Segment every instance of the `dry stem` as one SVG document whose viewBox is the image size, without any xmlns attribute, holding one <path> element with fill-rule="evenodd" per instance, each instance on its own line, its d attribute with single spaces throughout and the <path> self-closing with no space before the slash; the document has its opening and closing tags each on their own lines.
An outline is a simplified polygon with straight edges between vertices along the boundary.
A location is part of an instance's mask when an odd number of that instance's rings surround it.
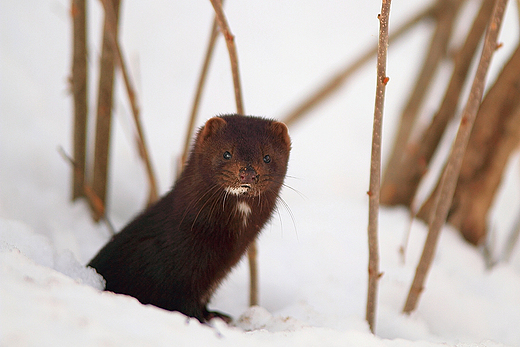
<svg viewBox="0 0 520 347">
<path fill-rule="evenodd" d="M 456 55 L 454 68 L 442 103 L 430 124 L 417 139 L 421 139 L 417 143 L 407 144 L 407 148 L 400 153 L 398 166 L 392 165 L 390 160 L 383 180 L 381 202 L 390 205 L 402 204 L 406 206 L 411 205 L 417 189 L 423 176 L 427 170 L 428 165 L 435 152 L 447 125 L 456 112 L 462 90 L 467 79 L 468 71 L 479 44 L 492 14 L 494 0 L 484 0 L 462 47 Z"/>
<path fill-rule="evenodd" d="M 450 37 L 457 13 L 463 1 L 459 0 L 438 0 L 437 3 L 438 12 L 436 29 L 431 39 L 430 46 L 425 58 L 420 72 L 411 91 L 408 101 L 401 115 L 400 122 L 391 153 L 385 172 L 381 195 L 382 203 L 388 203 L 387 200 L 394 197 L 394 194 L 398 194 L 400 191 L 394 188 L 395 182 L 399 182 L 399 176 L 403 171 L 402 159 L 406 152 L 407 145 L 413 130 L 417 116 L 429 89 L 434 80 L 434 76 L 442 60 L 446 54 Z"/>
<path fill-rule="evenodd" d="M 94 209 L 94 213 L 102 219 L 105 223 L 111 235 L 115 235 L 115 230 L 113 226 L 107 217 L 105 211 L 105 207 L 103 201 L 98 197 L 90 186 L 84 181 L 82 189 L 87 200 L 90 206 Z M 69 156 L 62 147 L 59 147 L 58 150 L 62 157 L 73 167 L 73 171 L 77 172 L 80 169 L 76 161 Z"/>
<path fill-rule="evenodd" d="M 121 70 L 130 103 L 132 108 L 132 112 L 138 136 L 137 141 L 140 156 L 143 159 L 148 177 L 150 187 L 148 203 L 149 205 L 158 199 L 158 191 L 155 176 L 143 132 L 140 117 L 140 112 L 137 101 L 136 94 L 130 79 L 117 37 L 117 13 L 109 0 L 101 0 L 103 4 L 108 24 L 108 34 L 110 43 L 115 54 L 115 58 Z"/>
<path fill-rule="evenodd" d="M 467 241 L 475 245 L 480 245 L 486 240 L 489 227 L 489 210 L 494 200 L 512 153 L 518 150 L 520 130 L 520 114 L 518 110 L 520 106 L 520 44 L 504 66 L 492 86 L 488 88 L 485 96 L 479 108 L 469 140 L 462 164 L 448 219 L 448 223 L 458 229 Z"/>
<path fill-rule="evenodd" d="M 86 7 L 85 0 L 72 0 L 71 14 L 73 23 L 73 59 L 71 80 L 74 102 L 74 126 L 73 151 L 76 165 L 73 174 L 72 201 L 85 195 L 84 189 L 85 177 L 86 149 L 88 106 L 87 95 L 88 87 L 87 42 L 86 13 Z"/>
<path fill-rule="evenodd" d="M 104 206 L 106 200 L 107 182 L 109 158 L 110 138 L 112 119 L 113 89 L 114 73 L 114 51 L 111 43 L 110 36 L 117 32 L 117 15 L 119 7 L 119 0 L 110 0 L 110 8 L 116 8 L 115 14 L 111 20 L 105 13 L 103 40 L 102 48 L 98 94 L 95 146 L 94 153 L 94 162 L 92 188 L 96 195 L 100 198 Z M 102 216 L 94 216 L 96 220 Z"/>
<path fill-rule="evenodd" d="M 209 67 L 213 54 L 216 42 L 218 35 L 218 25 L 216 17 L 213 22 L 213 23 L 205 57 L 199 78 L 191 112 L 185 140 L 184 147 L 181 159 L 182 170 L 186 162 L 190 147 L 191 138 L 194 131 L 196 117 L 197 115 L 199 106 Z"/>
<path fill-rule="evenodd" d="M 290 111 L 286 114 L 279 118 L 288 126 L 299 120 L 317 106 L 331 96 L 358 70 L 368 62 L 377 54 L 378 48 L 377 43 L 352 63 L 350 63 L 329 79 L 318 89 Z M 437 10 L 435 5 L 417 14 L 395 30 L 389 37 L 389 44 L 402 37 L 406 33 L 422 21 L 436 16 Z"/>
<path fill-rule="evenodd" d="M 415 309 L 434 255 L 440 231 L 445 222 L 452 201 L 464 154 L 479 106 L 482 99 L 487 71 L 493 54 L 497 46 L 497 39 L 507 0 L 496 0 L 492 19 L 487 30 L 481 57 L 466 106 L 463 112 L 459 129 L 445 170 L 442 177 L 439 194 L 436 199 L 435 208 L 436 212 L 431 221 L 427 238 L 425 244 L 407 300 L 403 309 L 403 313 L 410 313 Z"/>
<path fill-rule="evenodd" d="M 368 233 L 369 255 L 368 274 L 369 276 L 367 300 L 366 319 L 369 324 L 371 332 L 374 333 L 375 329 L 375 314 L 377 303 L 377 285 L 380 277 L 379 268 L 378 222 L 379 207 L 381 164 L 381 143 L 383 114 L 386 85 L 388 81 L 386 74 L 386 68 L 388 41 L 388 25 L 391 0 L 382 0 L 382 5 L 381 12 L 378 17 L 380 22 L 380 27 L 377 58 L 377 81 L 374 114 L 370 176 L 369 199 L 369 212 Z"/>
<path fill-rule="evenodd" d="M 227 21 L 222 8 L 222 4 L 220 0 L 210 0 L 214 8 L 216 14 L 216 18 L 221 32 L 225 39 L 230 59 L 234 88 L 237 113 L 241 115 L 245 115 L 243 104 L 242 91 L 241 87 L 236 48 L 234 41 L 234 36 L 231 32 L 228 25 Z"/>
<path fill-rule="evenodd" d="M 250 306 L 257 305 L 259 304 L 258 293 L 259 290 L 258 285 L 258 276 L 257 253 L 257 244 L 254 240 L 249 247 L 248 252 L 248 257 L 250 276 L 250 295 L 249 300 Z"/>
</svg>

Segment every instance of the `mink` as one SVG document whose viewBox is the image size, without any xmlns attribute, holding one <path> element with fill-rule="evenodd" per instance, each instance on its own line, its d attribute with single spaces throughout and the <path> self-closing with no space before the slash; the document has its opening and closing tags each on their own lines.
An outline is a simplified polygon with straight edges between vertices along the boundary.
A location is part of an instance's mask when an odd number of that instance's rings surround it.
<svg viewBox="0 0 520 347">
<path fill-rule="evenodd" d="M 224 115 L 209 119 L 198 131 L 185 167 L 171 191 L 139 215 L 111 239 L 88 264 L 104 277 L 107 291 L 133 296 L 143 304 L 151 304 L 167 310 L 180 312 L 204 322 L 216 316 L 230 322 L 229 317 L 221 313 L 208 311 L 207 305 L 214 291 L 247 250 L 271 216 L 275 208 L 286 173 L 291 143 L 287 128 L 284 123 L 259 117 L 235 115 Z"/>
</svg>

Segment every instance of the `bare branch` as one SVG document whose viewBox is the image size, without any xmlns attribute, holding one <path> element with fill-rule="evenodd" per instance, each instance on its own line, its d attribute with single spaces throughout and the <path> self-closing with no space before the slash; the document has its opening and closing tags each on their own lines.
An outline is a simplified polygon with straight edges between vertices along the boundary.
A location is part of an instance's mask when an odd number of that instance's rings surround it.
<svg viewBox="0 0 520 347">
<path fill-rule="evenodd" d="M 518 148 L 520 137 L 520 115 L 518 111 L 520 107 L 520 45 L 519 45 L 491 87 L 487 89 L 487 92 L 479 108 L 464 157 L 460 174 L 457 183 L 449 215 L 448 222 L 459 230 L 466 240 L 475 245 L 480 245 L 485 241 L 488 230 L 488 212 L 494 200 L 510 157 Z"/>
<path fill-rule="evenodd" d="M 244 111 L 242 93 L 236 48 L 234 40 L 234 36 L 231 32 L 228 25 L 227 20 L 225 16 L 222 8 L 222 4 L 220 0 L 210 0 L 214 8 L 216 14 L 216 18 L 219 25 L 221 31 L 225 39 L 230 59 L 234 88 L 236 105 L 238 114 L 243 115 L 245 114 Z"/>
<path fill-rule="evenodd" d="M 95 214 L 104 221 L 111 235 L 115 235 L 115 230 L 112 224 L 106 215 L 106 211 L 105 206 L 102 200 L 98 197 L 90 186 L 85 181 L 82 190 L 89 204 L 94 211 Z M 73 167 L 73 171 L 77 171 L 80 169 L 76 161 L 69 156 L 62 147 L 58 147 L 58 151 L 64 160 L 65 160 Z"/>
<path fill-rule="evenodd" d="M 130 104 L 131 104 L 134 121 L 138 137 L 136 138 L 140 156 L 144 161 L 150 187 L 148 202 L 149 205 L 158 199 L 158 190 L 154 172 L 147 147 L 140 119 L 140 112 L 135 91 L 130 79 L 117 37 L 117 12 L 115 8 L 109 0 L 101 0 L 103 4 L 108 27 L 108 37 L 113 50 L 115 54 L 115 58 L 120 68 L 123 78 Z"/>
<path fill-rule="evenodd" d="M 452 74 L 441 105 L 432 120 L 430 125 L 424 130 L 417 143 L 407 143 L 407 149 L 402 149 L 399 166 L 388 164 L 382 186 L 381 199 L 381 204 L 393 205 L 402 204 L 406 206 L 410 206 L 420 183 L 443 135 L 447 125 L 456 112 L 462 90 L 467 79 L 469 68 L 474 57 L 477 53 L 477 49 L 486 27 L 490 20 L 495 0 L 484 0 L 462 47 L 455 57 L 455 63 Z"/>
<path fill-rule="evenodd" d="M 254 240 L 250 245 L 248 249 L 248 257 L 250 276 L 250 295 L 249 300 L 250 306 L 257 305 L 259 304 L 258 292 L 259 292 L 258 274 L 257 255 L 257 244 Z"/>
<path fill-rule="evenodd" d="M 371 166 L 370 173 L 369 202 L 368 243 L 369 243 L 368 286 L 366 319 L 373 334 L 375 330 L 375 314 L 377 303 L 377 295 L 378 281 L 380 277 L 379 268 L 378 222 L 381 168 L 381 159 L 382 125 L 386 86 L 389 80 L 386 74 L 387 51 L 388 45 L 388 25 L 391 0 L 382 0 L 382 5 L 381 12 L 378 16 L 380 23 L 380 27 L 377 58 L 377 81 L 375 101 L 372 141 Z"/>
<path fill-rule="evenodd" d="M 317 106 L 333 95 L 342 85 L 346 83 L 351 76 L 374 57 L 377 53 L 378 47 L 376 43 L 357 59 L 352 63 L 350 63 L 329 79 L 318 89 L 290 111 L 279 118 L 288 126 L 299 120 Z M 436 14 L 436 7 L 432 6 L 412 17 L 389 36 L 389 42 L 392 43 L 400 38 L 418 24 L 427 19 L 433 18 Z"/>
<path fill-rule="evenodd" d="M 446 220 L 452 201 L 464 154 L 479 106 L 481 102 L 487 73 L 491 58 L 497 46 L 497 39 L 507 0 L 497 0 L 494 9 L 492 19 L 488 27 L 480 60 L 467 103 L 462 116 L 458 132 L 446 167 L 441 181 L 440 190 L 435 203 L 435 214 L 431 220 L 428 235 L 425 244 L 406 303 L 403 309 L 403 313 L 409 313 L 415 309 L 434 255 L 440 231 Z"/>
<path fill-rule="evenodd" d="M 387 203 L 390 198 L 395 199 L 394 195 L 401 193 L 400 189 L 395 189 L 394 185 L 400 182 L 400 174 L 405 170 L 401 170 L 403 156 L 406 156 L 407 146 L 412 133 L 419 110 L 422 105 L 430 86 L 434 80 L 434 76 L 443 58 L 445 58 L 452 31 L 458 11 L 464 1 L 458 0 L 438 0 L 437 5 L 439 9 L 436 28 L 431 39 L 430 46 L 427 52 L 420 72 L 411 91 L 408 101 L 401 115 L 400 122 L 391 153 L 385 172 L 381 195 L 382 203 Z"/>
<path fill-rule="evenodd" d="M 72 0 L 71 14 L 73 23 L 73 59 L 71 80 L 74 102 L 74 126 L 73 151 L 76 165 L 76 169 L 73 172 L 73 183 L 72 200 L 86 195 L 83 189 L 85 181 L 86 147 L 88 108 L 88 103 L 87 99 L 88 89 L 87 40 L 86 15 L 86 7 L 85 0 Z"/>
<path fill-rule="evenodd" d="M 111 19 L 105 12 L 105 16 L 99 80 L 95 143 L 94 154 L 94 163 L 92 189 L 105 205 L 106 197 L 109 159 L 110 137 L 112 118 L 113 92 L 114 68 L 114 51 L 112 46 L 110 36 L 117 34 L 117 15 L 119 7 L 119 0 L 111 0 L 110 8 L 115 8 L 114 17 Z M 102 216 L 94 216 L 96 220 Z"/>
<path fill-rule="evenodd" d="M 183 152 L 181 159 L 181 163 L 182 167 L 185 165 L 190 148 L 190 144 L 193 132 L 194 132 L 195 122 L 202 94 L 210 64 L 213 54 L 217 38 L 219 33 L 217 20 L 215 17 L 212 27 L 211 32 L 210 39 L 208 43 L 206 54 L 200 74 L 194 99 L 192 109 L 188 126 L 186 134 Z"/>
</svg>

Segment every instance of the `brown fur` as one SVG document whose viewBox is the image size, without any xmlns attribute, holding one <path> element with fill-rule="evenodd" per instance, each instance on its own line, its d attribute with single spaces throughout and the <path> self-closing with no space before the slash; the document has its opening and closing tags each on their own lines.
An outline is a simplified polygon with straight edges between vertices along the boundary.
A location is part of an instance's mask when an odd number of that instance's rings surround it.
<svg viewBox="0 0 520 347">
<path fill-rule="evenodd" d="M 144 304 L 151 304 L 169 310 L 175 310 L 204 321 L 216 316 L 227 317 L 218 313 L 208 311 L 206 305 L 221 281 L 236 264 L 271 216 L 285 177 L 290 149 L 290 140 L 286 126 L 282 123 L 257 117 L 229 115 L 209 119 L 199 131 L 184 171 L 170 192 L 136 218 L 102 248 L 89 265 L 97 270 L 106 280 L 106 290 L 133 296 Z"/>
</svg>

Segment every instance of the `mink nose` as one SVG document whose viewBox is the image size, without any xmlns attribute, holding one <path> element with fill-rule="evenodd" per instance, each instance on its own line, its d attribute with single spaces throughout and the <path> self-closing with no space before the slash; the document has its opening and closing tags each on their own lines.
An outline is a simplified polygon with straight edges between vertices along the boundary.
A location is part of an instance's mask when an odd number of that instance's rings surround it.
<svg viewBox="0 0 520 347">
<path fill-rule="evenodd" d="M 248 165 L 247 167 L 241 168 L 239 172 L 239 176 L 241 184 L 250 184 L 254 183 L 258 181 L 258 176 L 259 176 L 252 166 Z"/>
</svg>

